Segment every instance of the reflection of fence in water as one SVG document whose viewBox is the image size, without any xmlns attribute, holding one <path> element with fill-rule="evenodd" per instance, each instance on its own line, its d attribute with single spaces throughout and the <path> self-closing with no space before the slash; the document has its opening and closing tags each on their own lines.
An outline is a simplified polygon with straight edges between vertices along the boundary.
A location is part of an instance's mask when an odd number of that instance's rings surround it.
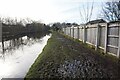
<svg viewBox="0 0 120 80">
<path fill-rule="evenodd" d="M 2 43 L 2 23 L 0 21 L 0 57 L 1 57 L 3 52 Z"/>
<path fill-rule="evenodd" d="M 87 43 L 92 45 L 95 46 L 96 49 L 101 48 L 106 54 L 106 52 L 111 53 L 116 56 L 119 57 L 120 57 L 120 22 L 116 22 L 114 23 L 104 23 L 94 24 L 90 24 L 74 27 L 70 27 L 68 28 L 67 26 L 66 30 L 64 27 L 63 31 L 65 34 L 80 40 Z"/>
<path fill-rule="evenodd" d="M 2 40 L 2 25 L 0 21 L 0 43 Z"/>
<path fill-rule="evenodd" d="M 2 49 L 2 42 L 0 42 L 0 57 L 2 57 L 3 50 Z"/>
</svg>

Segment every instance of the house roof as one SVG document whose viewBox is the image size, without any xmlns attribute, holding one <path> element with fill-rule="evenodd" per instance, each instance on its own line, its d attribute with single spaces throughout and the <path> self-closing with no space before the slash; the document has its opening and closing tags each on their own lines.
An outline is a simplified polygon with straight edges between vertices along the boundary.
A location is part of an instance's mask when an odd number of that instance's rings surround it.
<svg viewBox="0 0 120 80">
<path fill-rule="evenodd" d="M 102 19 L 96 19 L 98 20 L 93 20 L 86 23 L 87 24 L 91 24 L 102 23 L 106 23 L 106 21 Z"/>
</svg>

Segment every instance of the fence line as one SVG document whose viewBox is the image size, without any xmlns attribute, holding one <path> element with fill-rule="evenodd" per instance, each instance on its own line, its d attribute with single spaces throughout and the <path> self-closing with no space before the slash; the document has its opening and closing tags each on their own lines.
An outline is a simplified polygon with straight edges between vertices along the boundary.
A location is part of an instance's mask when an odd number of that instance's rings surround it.
<svg viewBox="0 0 120 80">
<path fill-rule="evenodd" d="M 93 25 L 89 24 L 80 26 L 73 27 L 75 26 L 69 27 L 67 27 L 62 29 L 65 34 L 76 39 L 80 39 L 79 40 L 84 42 L 82 43 L 87 43 L 92 45 L 95 46 L 95 50 L 97 50 L 99 48 L 103 50 L 105 54 L 106 53 L 109 53 L 114 55 L 118 57 L 119 59 L 120 55 L 120 23 L 118 22 L 114 22 L 116 23 L 105 23 L 91 24 Z"/>
</svg>

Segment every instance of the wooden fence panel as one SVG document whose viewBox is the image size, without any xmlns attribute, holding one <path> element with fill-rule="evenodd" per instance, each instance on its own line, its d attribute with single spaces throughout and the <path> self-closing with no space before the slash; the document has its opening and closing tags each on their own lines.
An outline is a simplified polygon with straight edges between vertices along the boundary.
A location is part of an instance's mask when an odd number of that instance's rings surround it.
<svg viewBox="0 0 120 80">
<path fill-rule="evenodd" d="M 84 33 L 83 35 L 83 29 L 81 28 L 79 28 L 79 38 L 82 42 L 83 38 Z"/>
<path fill-rule="evenodd" d="M 119 26 L 114 24 L 115 25 L 111 24 L 110 24 L 108 28 L 108 37 L 107 50 L 109 53 L 113 53 L 113 54 L 117 55 L 119 43 Z M 111 25 L 112 25 L 112 26 L 111 27 Z"/>
<path fill-rule="evenodd" d="M 69 35 L 68 33 L 69 37 L 71 33 L 70 31 L 70 27 L 69 26 L 68 31 Z"/>
<path fill-rule="evenodd" d="M 103 48 L 104 48 L 105 40 L 105 26 L 101 26 L 100 29 L 100 35 L 99 46 Z"/>
<path fill-rule="evenodd" d="M 117 57 L 120 58 L 120 23 L 119 25 L 119 38 L 118 45 L 119 43 L 118 48 Z"/>
<path fill-rule="evenodd" d="M 66 27 L 65 30 L 66 35 L 68 35 L 68 29 Z"/>
<path fill-rule="evenodd" d="M 64 33 L 65 35 L 65 28 L 62 28 L 62 30 Z"/>
<path fill-rule="evenodd" d="M 66 30 L 66 35 L 70 35 L 70 27 L 67 27 Z"/>
<path fill-rule="evenodd" d="M 109 52 L 107 53 L 112 53 L 114 55 L 118 57 L 120 57 L 120 23 L 109 23 L 111 24 L 107 23 L 103 23 L 105 24 L 97 24 L 84 26 L 72 27 L 74 26 L 65 29 L 65 28 L 62 29 L 65 34 L 77 39 L 81 40 L 82 41 L 93 45 L 97 47 L 95 48 L 97 51 L 97 48 L 105 49 L 104 50 L 105 53 Z"/>
<path fill-rule="evenodd" d="M 77 39 L 78 37 L 78 28 L 76 27 L 74 27 L 74 38 Z"/>
<path fill-rule="evenodd" d="M 92 43 L 90 44 L 96 45 L 96 28 L 87 28 L 87 32 L 86 30 L 87 35 L 85 36 L 87 36 L 86 39 L 88 43 Z"/>
</svg>

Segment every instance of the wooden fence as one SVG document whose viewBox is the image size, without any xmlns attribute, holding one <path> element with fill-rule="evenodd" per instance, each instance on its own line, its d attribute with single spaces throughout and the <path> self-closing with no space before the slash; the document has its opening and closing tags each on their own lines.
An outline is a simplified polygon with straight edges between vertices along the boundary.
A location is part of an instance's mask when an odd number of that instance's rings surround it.
<svg viewBox="0 0 120 80">
<path fill-rule="evenodd" d="M 69 27 L 67 27 L 62 29 L 65 34 L 76 39 L 80 39 L 79 40 L 89 44 L 95 46 L 95 50 L 99 49 L 98 48 L 103 50 L 105 54 L 106 53 L 107 53 L 117 56 L 119 59 L 120 55 L 120 22 L 117 22 L 113 23 L 105 23 L 91 24 L 93 25 L 89 24 L 80 26 L 73 27 L 75 26 Z"/>
</svg>

